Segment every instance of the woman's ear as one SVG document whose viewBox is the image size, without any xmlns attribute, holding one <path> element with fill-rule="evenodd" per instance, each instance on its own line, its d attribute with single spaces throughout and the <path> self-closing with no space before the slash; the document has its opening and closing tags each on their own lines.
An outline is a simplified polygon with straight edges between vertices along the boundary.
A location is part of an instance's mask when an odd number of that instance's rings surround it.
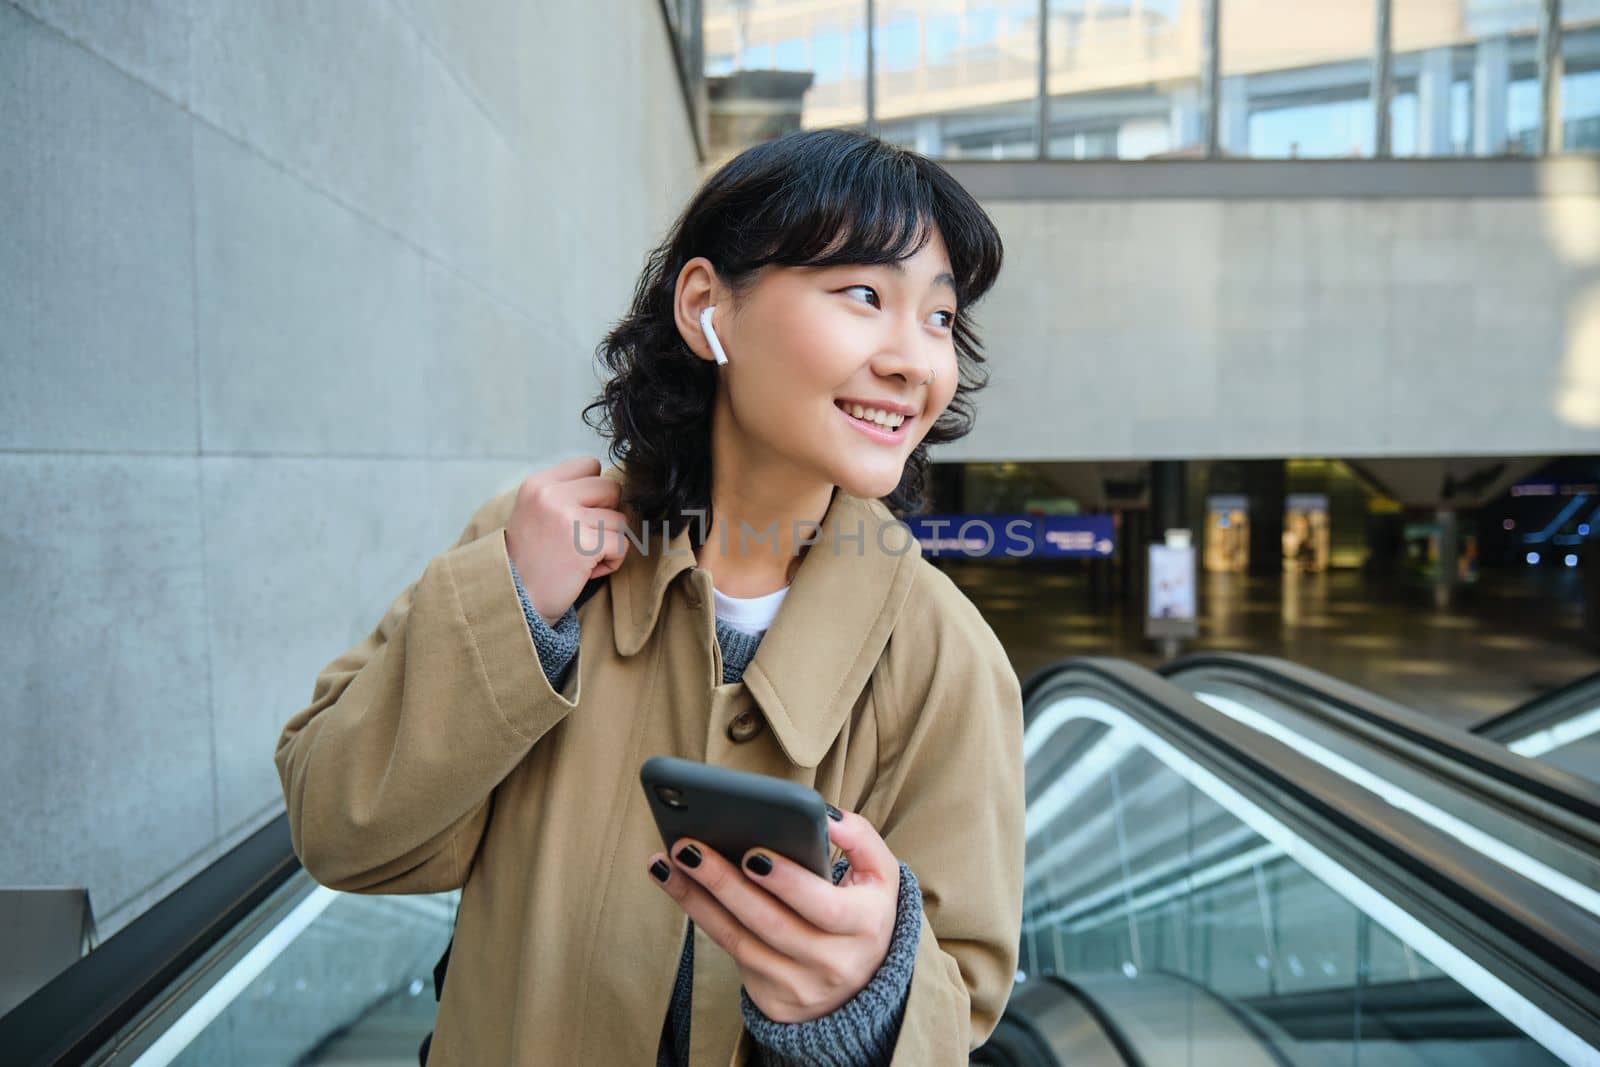
<svg viewBox="0 0 1600 1067">
<path fill-rule="evenodd" d="M 700 358 L 706 358 L 709 353 L 720 366 L 728 362 L 727 353 L 715 331 L 712 315 L 717 305 L 717 279 L 714 267 L 706 257 L 700 256 L 688 260 L 680 271 L 675 285 L 673 312 L 680 334 L 692 352 Z M 707 305 L 696 312 L 703 300 Z"/>
</svg>

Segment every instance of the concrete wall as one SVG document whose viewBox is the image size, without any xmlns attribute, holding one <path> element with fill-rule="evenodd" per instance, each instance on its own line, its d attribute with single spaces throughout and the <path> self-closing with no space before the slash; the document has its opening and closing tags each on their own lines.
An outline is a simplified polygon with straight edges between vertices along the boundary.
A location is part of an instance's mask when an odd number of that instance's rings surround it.
<svg viewBox="0 0 1600 1067">
<path fill-rule="evenodd" d="M 1002 231 L 1008 252 L 998 287 L 976 313 L 991 361 L 991 387 L 979 395 L 978 429 L 940 458 L 1031 460 L 1318 456 L 1539 455 L 1600 452 L 1600 159 L 1331 163 L 953 164 L 949 169 L 983 201 Z"/>
<path fill-rule="evenodd" d="M 0 779 L 6 783 L 0 885 L 87 885 L 105 937 L 282 809 L 272 750 L 283 720 L 309 701 L 315 673 L 373 626 L 389 601 L 450 543 L 480 501 L 559 458 L 603 449 L 577 413 L 599 386 L 591 352 L 623 309 L 643 259 L 699 179 L 695 143 L 659 5 L 628 0 L 556 4 L 422 0 L 213 4 L 174 0 L 110 5 L 83 0 L 0 0 L 0 588 Z"/>
</svg>

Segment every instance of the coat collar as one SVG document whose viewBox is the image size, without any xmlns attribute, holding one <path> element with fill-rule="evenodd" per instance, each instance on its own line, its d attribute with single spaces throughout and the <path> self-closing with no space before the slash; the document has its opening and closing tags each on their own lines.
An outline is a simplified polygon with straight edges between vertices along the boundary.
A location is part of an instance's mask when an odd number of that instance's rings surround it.
<svg viewBox="0 0 1600 1067">
<path fill-rule="evenodd" d="M 877 663 L 909 593 L 921 552 L 908 525 L 897 521 L 882 501 L 857 498 L 837 488 L 816 537 L 795 573 L 790 590 L 742 678 L 790 760 L 801 767 L 817 767 L 836 738 Z M 697 568 L 688 526 L 661 547 L 664 528 L 653 523 L 643 537 L 636 522 L 632 532 L 651 549 L 647 555 L 631 544 L 623 563 L 611 577 L 615 644 L 620 656 L 632 656 L 644 648 L 656 626 L 668 588 L 685 571 L 694 572 L 711 611 L 709 573 Z M 604 473 L 620 483 L 621 473 L 613 466 Z"/>
</svg>

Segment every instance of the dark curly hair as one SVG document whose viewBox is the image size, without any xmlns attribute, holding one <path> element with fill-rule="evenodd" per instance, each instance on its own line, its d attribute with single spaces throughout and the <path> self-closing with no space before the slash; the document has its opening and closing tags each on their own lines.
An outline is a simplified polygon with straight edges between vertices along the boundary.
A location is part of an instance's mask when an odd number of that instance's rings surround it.
<svg viewBox="0 0 1600 1067">
<path fill-rule="evenodd" d="M 970 432 L 975 415 L 970 396 L 987 385 L 985 359 L 967 311 L 993 287 L 1004 251 L 998 230 L 976 200 L 941 166 L 921 155 L 853 130 L 827 129 L 792 133 L 744 150 L 703 183 L 659 246 L 648 256 L 626 316 L 606 335 L 595 354 L 611 374 L 599 396 L 583 408 L 583 421 L 610 440 L 608 455 L 627 472 L 621 505 L 633 515 L 676 535 L 699 508 L 709 519 L 711 480 L 710 421 L 719 380 L 716 366 L 695 356 L 678 332 L 673 305 L 678 276 L 689 259 L 705 256 L 737 299 L 751 289 L 766 265 L 809 267 L 898 262 L 915 254 L 930 240 L 930 221 L 943 237 L 956 280 L 957 310 L 953 328 L 958 367 L 957 390 L 950 404 L 907 459 L 899 486 L 882 501 L 898 519 L 922 512 L 928 445 L 955 441 Z"/>
</svg>

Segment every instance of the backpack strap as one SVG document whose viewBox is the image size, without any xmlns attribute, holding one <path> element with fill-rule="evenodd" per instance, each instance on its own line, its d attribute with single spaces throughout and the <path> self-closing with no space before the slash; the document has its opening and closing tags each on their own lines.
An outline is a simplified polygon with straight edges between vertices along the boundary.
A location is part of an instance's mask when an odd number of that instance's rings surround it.
<svg viewBox="0 0 1600 1067">
<path fill-rule="evenodd" d="M 440 1000 L 442 996 L 442 987 L 453 943 L 453 929 L 455 920 L 452 919 L 452 935 L 443 953 L 433 969 L 433 982 L 436 1000 Z"/>
</svg>

